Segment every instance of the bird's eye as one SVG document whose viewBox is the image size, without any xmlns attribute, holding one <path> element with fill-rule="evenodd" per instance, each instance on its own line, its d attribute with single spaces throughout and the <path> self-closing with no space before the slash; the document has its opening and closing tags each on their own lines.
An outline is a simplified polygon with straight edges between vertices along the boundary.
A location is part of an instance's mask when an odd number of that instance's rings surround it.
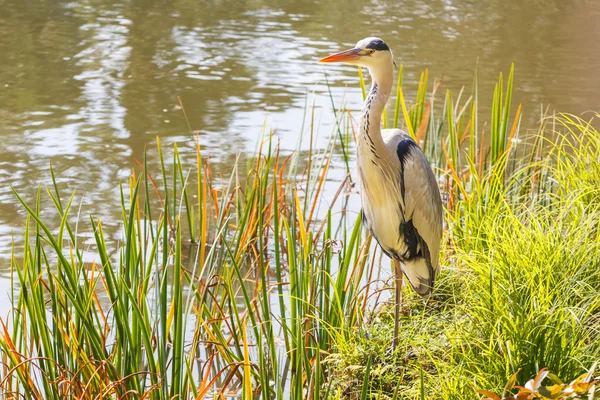
<svg viewBox="0 0 600 400">
<path fill-rule="evenodd" d="M 376 51 L 373 49 L 366 49 L 367 54 L 370 55 L 374 53 Z"/>
</svg>

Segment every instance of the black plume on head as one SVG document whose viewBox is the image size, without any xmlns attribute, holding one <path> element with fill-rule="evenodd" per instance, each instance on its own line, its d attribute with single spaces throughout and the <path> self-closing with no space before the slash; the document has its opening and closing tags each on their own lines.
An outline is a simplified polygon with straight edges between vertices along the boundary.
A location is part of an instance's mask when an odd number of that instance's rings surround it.
<svg viewBox="0 0 600 400">
<path fill-rule="evenodd" d="M 365 47 L 369 49 L 380 50 L 378 51 L 384 50 L 388 50 L 389 52 L 389 47 L 381 39 L 377 39 L 370 42 L 370 43 Z"/>
</svg>

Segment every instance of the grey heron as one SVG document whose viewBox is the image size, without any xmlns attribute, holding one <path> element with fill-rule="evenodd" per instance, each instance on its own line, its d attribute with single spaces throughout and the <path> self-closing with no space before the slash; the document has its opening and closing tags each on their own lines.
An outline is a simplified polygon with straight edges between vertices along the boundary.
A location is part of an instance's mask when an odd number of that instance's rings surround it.
<svg viewBox="0 0 600 400">
<path fill-rule="evenodd" d="M 355 48 L 328 56 L 319 61 L 324 63 L 339 62 L 367 67 L 373 82 L 362 109 L 358 134 L 356 160 L 360 186 L 363 221 L 386 254 L 393 260 L 396 285 L 395 325 L 392 348 L 395 349 L 398 343 L 399 316 L 402 299 L 402 282 L 404 273 L 415 292 L 426 298 L 431 294 L 436 276 L 439 271 L 439 253 L 442 234 L 442 204 L 439 189 L 431 167 L 420 147 L 408 134 L 398 129 L 381 129 L 381 117 L 393 85 L 393 55 L 386 43 L 379 38 L 369 37 L 358 42 Z"/>
</svg>

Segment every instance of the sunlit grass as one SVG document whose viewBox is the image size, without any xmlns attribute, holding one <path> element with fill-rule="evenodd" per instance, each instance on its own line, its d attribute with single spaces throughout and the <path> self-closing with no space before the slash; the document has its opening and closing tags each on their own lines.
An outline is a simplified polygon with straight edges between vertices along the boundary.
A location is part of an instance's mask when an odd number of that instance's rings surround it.
<svg viewBox="0 0 600 400">
<path fill-rule="evenodd" d="M 121 188 L 122 235 L 118 244 L 106 240 L 101 219 L 76 216 L 73 197 L 60 192 L 54 180 L 30 205 L 15 193 L 27 213 L 24 251 L 12 257 L 13 309 L 0 328 L 3 367 L 0 388 L 10 398 L 109 398 L 188 399 L 242 397 L 311 399 L 336 398 L 419 398 L 478 399 L 477 390 L 501 391 L 510 376 L 523 383 L 545 367 L 567 380 L 579 376 L 600 357 L 598 327 L 600 323 L 600 135 L 588 121 L 568 115 L 542 118 L 538 133 L 518 144 L 522 108 L 512 106 L 513 70 L 495 86 L 491 117 L 479 115 L 476 77 L 472 95 L 444 93 L 441 102 L 437 98 L 440 82 L 433 82 L 430 92 L 428 72 L 422 73 L 413 104 L 402 90 L 402 66 L 397 93 L 387 120 L 392 128 L 402 124 L 418 141 L 436 168 L 446 205 L 444 267 L 433 296 L 426 304 L 407 288 L 398 350 L 389 353 L 393 326 L 389 304 L 376 301 L 382 290 L 375 242 L 362 232 L 358 210 L 347 210 L 350 178 L 332 184 L 329 177 L 333 155 L 339 151 L 349 172 L 354 123 L 347 113 L 336 113 L 336 125 L 324 149 L 313 148 L 313 130 L 307 153 L 281 154 L 275 139 L 266 131 L 253 158 L 238 159 L 229 178 L 216 180 L 197 135 L 195 158 L 184 159 L 177 147 L 165 151 L 157 141 L 158 158 L 145 160 Z M 51 198 L 61 219 L 60 226 L 47 226 L 41 211 L 42 196 Z M 333 195 L 326 195 L 325 185 L 338 185 Z M 83 225 L 93 245 L 83 239 Z"/>
<path fill-rule="evenodd" d="M 545 367 L 568 382 L 586 372 L 600 357 L 600 187 L 597 183 L 600 160 L 600 133 L 587 121 L 568 115 L 562 115 L 553 119 L 559 130 L 539 137 L 539 142 L 547 142 L 544 158 L 535 162 L 522 162 L 509 173 L 505 169 L 506 161 L 502 158 L 482 176 L 477 175 L 475 163 L 471 162 L 468 170 L 477 178 L 458 192 L 453 209 L 447 209 L 447 247 L 442 262 L 445 267 L 438 281 L 433 298 L 425 304 L 413 294 L 406 303 L 402 323 L 400 346 L 393 355 L 385 351 L 391 340 L 393 324 L 388 306 L 379 309 L 364 329 L 349 341 L 338 344 L 339 353 L 329 358 L 338 387 L 350 398 L 357 396 L 369 359 L 372 390 L 381 398 L 390 398 L 398 386 L 403 397 L 416 398 L 425 390 L 427 398 L 467 399 L 478 398 L 477 390 L 489 389 L 501 394 L 509 377 L 522 385 Z M 462 185 L 465 180 L 456 174 L 454 184 Z M 578 398 L 589 398 L 586 390 Z M 532 151 L 538 152 L 540 147 L 534 146 Z M 426 378 L 422 384 L 421 370 Z"/>
</svg>

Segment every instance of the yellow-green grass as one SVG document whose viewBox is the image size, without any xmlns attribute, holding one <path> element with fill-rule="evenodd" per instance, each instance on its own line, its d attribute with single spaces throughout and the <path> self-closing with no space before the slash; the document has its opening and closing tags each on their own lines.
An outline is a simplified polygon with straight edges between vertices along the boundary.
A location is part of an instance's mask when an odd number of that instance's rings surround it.
<svg viewBox="0 0 600 400">
<path fill-rule="evenodd" d="M 396 353 L 385 353 L 392 334 L 393 325 L 391 309 L 385 306 L 376 311 L 360 334 L 353 336 L 351 341 L 338 343 L 339 352 L 327 359 L 335 373 L 337 385 L 344 394 L 357 393 L 361 390 L 367 363 L 371 358 L 371 390 L 382 398 L 390 398 L 397 386 L 402 398 L 417 398 L 423 389 L 426 398 L 445 399 L 476 399 L 478 389 L 491 390 L 501 394 L 509 377 L 515 373 L 515 381 L 522 385 L 544 367 L 568 382 L 586 372 L 600 357 L 600 186 L 596 184 L 600 150 L 600 134 L 583 121 L 569 116 L 560 116 L 555 122 L 576 133 L 580 145 L 573 147 L 565 142 L 572 134 L 559 135 L 548 156 L 537 164 L 538 174 L 550 182 L 544 190 L 520 195 L 527 166 L 518 168 L 505 182 L 493 202 L 488 201 L 477 215 L 467 203 L 476 199 L 461 199 L 456 206 L 464 211 L 448 214 L 447 247 L 442 262 L 444 266 L 433 297 L 427 304 L 409 292 L 402 323 L 400 346 Z"/>
</svg>

